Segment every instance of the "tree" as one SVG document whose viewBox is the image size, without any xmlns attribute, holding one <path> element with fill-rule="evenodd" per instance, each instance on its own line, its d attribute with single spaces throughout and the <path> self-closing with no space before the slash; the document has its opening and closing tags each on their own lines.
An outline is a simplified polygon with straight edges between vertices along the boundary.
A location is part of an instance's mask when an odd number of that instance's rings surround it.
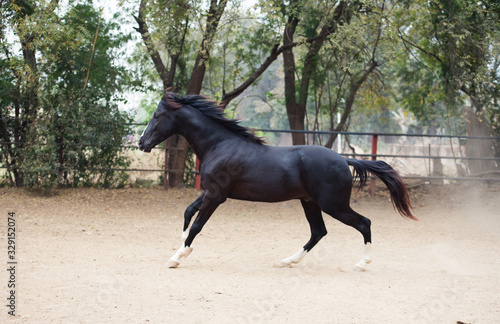
<svg viewBox="0 0 500 324">
<path fill-rule="evenodd" d="M 444 102 L 450 112 L 462 108 L 466 110 L 465 117 L 468 135 L 475 136 L 489 136 L 493 126 L 487 122 L 496 122 L 490 118 L 492 111 L 498 110 L 498 103 L 494 96 L 498 91 L 498 66 L 494 64 L 498 46 L 499 9 L 497 1 L 472 2 L 458 0 L 448 1 L 412 2 L 402 8 L 402 12 L 397 20 L 400 37 L 407 48 L 408 55 L 429 70 L 441 81 L 443 86 Z M 492 157 L 493 146 L 485 141 L 468 140 L 466 150 L 468 157 Z M 498 167 L 491 161 L 484 161 L 472 160 L 467 163 L 472 174 L 483 172 Z M 470 103 L 464 105 L 464 98 Z"/>
<path fill-rule="evenodd" d="M 235 21 L 239 21 L 239 14 L 227 9 L 229 5 L 227 0 L 211 0 L 205 8 L 203 3 L 178 0 L 174 1 L 160 2 L 141 0 L 136 18 L 138 25 L 136 29 L 140 34 L 145 47 L 164 88 L 172 88 L 177 91 L 193 94 L 199 94 L 204 84 L 207 70 L 212 59 L 212 53 L 214 46 L 221 50 L 217 53 L 226 59 L 224 48 L 229 42 L 221 39 L 221 35 L 228 35 L 223 31 L 227 31 L 235 26 Z M 252 30 L 253 38 L 246 30 L 238 39 L 243 42 L 238 46 L 249 48 L 238 52 L 245 55 L 232 57 L 234 66 L 242 63 L 246 66 L 233 69 L 234 83 L 234 90 L 226 91 L 227 84 L 223 81 L 219 89 L 222 106 L 226 106 L 259 78 L 284 50 L 298 45 L 298 42 L 281 45 L 274 38 L 275 33 L 268 23 L 261 23 Z M 188 144 L 186 140 L 179 136 L 175 136 L 169 143 L 168 157 L 169 169 L 175 172 L 169 175 L 169 186 L 174 187 L 183 186 L 183 176 Z M 190 57 L 195 52 L 194 64 L 189 65 Z M 234 9 L 237 4 L 236 0 L 232 5 L 230 9 Z M 188 65 L 192 71 L 186 76 Z M 224 80 L 227 73 L 224 69 L 222 79 Z M 246 70 L 246 73 L 239 73 L 239 70 Z M 219 28 L 222 20 L 224 28 Z M 266 36 L 259 38 L 254 35 Z M 249 59 L 253 56 L 259 59 Z"/>
<path fill-rule="evenodd" d="M 334 9 L 320 6 L 308 7 L 308 2 L 295 1 L 291 1 L 289 6 L 282 5 L 280 9 L 283 15 L 287 17 L 287 21 L 283 36 L 283 44 L 288 45 L 294 43 L 294 37 L 298 26 L 304 28 L 305 36 L 309 36 L 309 45 L 301 67 L 297 67 L 293 48 L 291 47 L 285 50 L 283 54 L 285 81 L 285 100 L 291 130 L 304 130 L 304 123 L 310 82 L 313 70 L 315 69 L 318 59 L 318 54 L 327 36 L 335 32 L 337 28 L 338 23 L 348 22 L 350 13 L 347 12 L 347 3 L 341 1 Z M 298 133 L 292 133 L 292 140 L 294 145 L 301 145 L 305 144 L 305 138 L 304 134 Z M 299 69 L 302 73 L 298 84 L 296 84 L 296 74 Z M 298 25 L 302 20 L 303 26 Z M 310 19 L 315 16 L 320 18 Z"/>
<path fill-rule="evenodd" d="M 215 35 L 227 4 L 227 0 L 211 0 L 208 8 L 203 16 L 206 18 L 202 35 L 202 39 L 196 52 L 196 58 L 188 80 L 179 77 L 175 79 L 178 65 L 185 64 L 182 54 L 188 41 L 187 36 L 190 30 L 196 28 L 190 18 L 204 10 L 189 1 L 174 1 L 160 2 L 141 0 L 138 14 L 135 18 L 138 24 L 136 31 L 140 33 L 143 42 L 165 89 L 173 88 L 177 90 L 185 89 L 185 93 L 200 94 Z M 183 174 L 188 151 L 188 142 L 181 136 L 175 135 L 169 142 L 168 152 L 169 168 L 169 187 L 183 187 Z M 162 43 L 169 56 L 170 68 L 167 68 L 158 48 Z M 165 16 L 161 13 L 166 13 L 167 18 L 159 22 L 155 16 Z M 148 19 L 153 23 L 153 31 L 150 30 Z M 155 37 L 160 41 L 155 43 Z"/>
<path fill-rule="evenodd" d="M 290 129 L 295 130 L 304 130 L 309 127 L 307 123 L 307 111 L 312 102 L 309 98 L 313 95 L 315 108 L 313 128 L 320 127 L 318 118 L 324 109 L 328 110 L 330 130 L 344 130 L 357 93 L 370 74 L 374 72 L 379 64 L 375 56 L 376 51 L 381 34 L 380 14 L 383 10 L 383 5 L 379 9 L 376 3 L 364 4 L 356 2 L 340 2 L 336 3 L 316 1 L 291 1 L 288 5 L 275 1 L 275 15 L 281 15 L 284 25 L 282 37 L 283 47 L 283 61 L 285 92 L 285 102 Z M 303 133 L 292 133 L 292 140 L 294 145 L 301 145 L 307 143 Z M 343 113 L 340 123 L 334 127 L 334 118 L 341 104 Z M 331 148 L 336 136 L 332 135 L 325 145 Z M 368 22 L 369 28 L 362 29 L 361 25 Z M 359 21 L 355 27 L 350 24 L 355 20 Z M 350 36 L 349 41 L 342 37 Z M 304 46 L 293 46 L 298 43 Z M 359 34 L 354 36 L 355 31 Z M 355 44 L 350 43 L 353 39 Z"/>
<path fill-rule="evenodd" d="M 387 13 L 384 5 L 377 6 L 374 2 L 372 5 L 364 8 L 353 14 L 348 25 L 338 31 L 330 37 L 321 54 L 322 61 L 321 68 L 317 72 L 314 88 L 316 105 L 328 115 L 328 122 L 326 126 L 331 131 L 337 132 L 346 130 L 349 125 L 349 121 L 355 106 L 362 107 L 363 105 L 355 100 L 359 95 L 367 92 L 369 87 L 364 86 L 367 81 L 384 87 L 384 75 L 380 70 L 393 58 L 393 52 L 391 48 L 392 38 L 388 32 L 385 20 Z M 324 145 L 330 149 L 338 135 L 332 133 Z M 367 110 L 372 110 L 375 102 L 371 101 L 370 107 L 363 107 Z M 384 95 L 380 88 L 377 94 L 379 98 Z M 340 120 L 336 121 L 337 114 L 341 114 Z M 315 119 L 315 123 L 318 128 L 320 124 Z M 379 99 L 379 103 L 385 101 Z"/>
<path fill-rule="evenodd" d="M 23 186 L 25 177 L 19 167 L 23 162 L 23 156 L 21 152 L 30 135 L 35 131 L 36 114 L 38 106 L 38 71 L 35 40 L 37 31 L 30 22 L 35 20 L 38 13 L 33 2 L 12 0 L 1 3 L 1 31 L 0 35 L 2 50 L 2 65 L 7 68 L 3 75 L 3 82 L 8 90 L 2 96 L 2 105 L 0 109 L 0 129 L 3 142 L 3 153 L 9 171 L 10 181 L 18 186 Z M 7 27 L 10 23 L 12 30 L 16 36 L 22 52 L 22 58 L 16 57 L 11 51 L 11 45 L 7 39 Z M 50 6 L 46 9 L 50 12 L 54 6 Z M 10 144 L 13 139 L 14 144 Z"/>
<path fill-rule="evenodd" d="M 56 13 L 57 1 L 49 4 L 23 2 L 32 9 L 30 16 L 24 16 L 22 21 L 14 19 L 21 9 L 12 3 L 9 8 L 11 15 L 11 24 L 2 24 L 5 31 L 12 27 L 20 42 L 30 34 L 32 39 L 26 50 L 34 55 L 33 60 L 28 54 L 18 57 L 8 49 L 6 36 L 2 38 L 3 54 L 0 58 L 9 69 L 0 75 L 1 81 L 9 91 L 1 96 L 0 109 L 2 113 L 1 125 L 5 163 L 17 184 L 35 187 L 52 187 L 57 183 L 61 186 L 92 185 L 112 186 L 124 180 L 125 175 L 115 169 L 128 166 L 127 158 L 122 153 L 122 137 L 127 134 L 126 124 L 129 120 L 125 113 L 119 112 L 116 103 L 116 95 L 126 80 L 123 68 L 116 65 L 117 50 L 128 38 L 116 32 L 117 25 L 104 21 L 92 5 L 85 2 L 76 3 L 60 16 Z M 26 75 L 25 70 L 32 71 L 35 65 L 37 70 Z"/>
</svg>

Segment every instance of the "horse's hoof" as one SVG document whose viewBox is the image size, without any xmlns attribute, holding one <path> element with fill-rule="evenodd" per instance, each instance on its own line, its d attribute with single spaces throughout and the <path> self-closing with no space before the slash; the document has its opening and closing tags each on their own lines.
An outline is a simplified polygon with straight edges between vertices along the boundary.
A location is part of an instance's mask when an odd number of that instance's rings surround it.
<svg viewBox="0 0 500 324">
<path fill-rule="evenodd" d="M 282 260 L 278 262 L 275 262 L 273 265 L 273 267 L 277 268 L 290 267 L 291 267 L 291 263 L 287 262 L 285 262 Z"/>
<path fill-rule="evenodd" d="M 170 261 L 169 259 L 166 263 L 166 266 L 170 268 L 176 268 L 178 267 L 180 263 L 176 261 L 170 259 Z"/>
<path fill-rule="evenodd" d="M 355 265 L 353 271 L 356 272 L 365 272 L 366 270 L 366 269 L 357 265 Z"/>
</svg>

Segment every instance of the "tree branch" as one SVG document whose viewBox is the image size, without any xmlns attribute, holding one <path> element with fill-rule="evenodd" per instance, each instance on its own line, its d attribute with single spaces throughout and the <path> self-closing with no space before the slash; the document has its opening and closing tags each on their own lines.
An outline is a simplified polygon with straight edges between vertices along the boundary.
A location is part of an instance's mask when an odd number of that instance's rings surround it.
<svg viewBox="0 0 500 324">
<path fill-rule="evenodd" d="M 408 44 L 417 49 L 423 53 L 434 58 L 440 62 L 441 63 L 443 63 L 441 58 L 435 54 L 428 51 L 424 49 L 420 46 L 405 39 L 402 34 L 400 30 L 398 28 L 398 35 L 405 45 L 408 51 L 409 50 L 406 46 L 406 44 Z"/>
<path fill-rule="evenodd" d="M 210 51 L 215 33 L 216 33 L 220 20 L 227 4 L 227 0 L 221 0 L 217 5 L 217 0 L 212 0 L 208 11 L 206 24 L 206 28 L 203 35 L 203 39 L 200 46 L 191 75 L 187 89 L 187 92 L 193 94 L 199 94 L 201 91 L 202 83 L 206 70 L 206 64 L 210 56 Z"/>
<path fill-rule="evenodd" d="M 188 31 L 189 23 L 189 15 L 186 15 L 185 24 L 184 29 L 179 48 L 177 53 L 171 55 L 171 61 L 170 70 L 168 74 L 168 81 L 167 79 L 168 84 L 172 85 L 173 87 L 176 69 L 178 60 L 182 52 L 183 47 L 184 47 L 186 36 Z"/>
<path fill-rule="evenodd" d="M 334 33 L 336 30 L 336 25 L 334 25 L 343 19 L 341 19 L 343 11 L 347 7 L 347 2 L 342 2 L 337 7 L 332 19 L 332 23 L 327 26 L 324 26 L 319 34 L 313 37 L 294 42 L 293 41 L 285 42 L 281 47 L 279 44 L 275 44 L 269 55 L 255 72 L 239 86 L 233 90 L 224 94 L 221 100 L 222 106 L 227 106 L 229 102 L 245 91 L 255 80 L 259 78 L 274 61 L 284 52 L 298 46 L 305 44 L 312 44 L 316 42 L 322 43 L 327 36 Z M 295 23 L 292 19 L 288 28 L 292 28 L 294 24 L 298 23 L 298 19 Z M 288 30 L 288 36 L 291 30 Z"/>
<path fill-rule="evenodd" d="M 165 89 L 172 87 L 171 78 L 172 80 L 170 73 L 165 66 L 158 52 L 155 48 L 153 44 L 149 30 L 147 24 L 145 20 L 145 12 L 147 4 L 147 0 L 141 0 L 139 8 L 139 15 L 134 17 L 139 26 L 140 27 L 134 27 L 135 30 L 140 33 L 148 53 L 153 61 L 155 67 L 163 83 L 164 90 Z"/>
<path fill-rule="evenodd" d="M 222 105 L 225 106 L 232 100 L 238 96 L 242 93 L 258 78 L 264 73 L 267 69 L 278 57 L 283 51 L 283 47 L 278 48 L 280 44 L 276 44 L 272 49 L 270 54 L 257 70 L 239 86 L 233 90 L 224 94 L 221 100 Z"/>
</svg>

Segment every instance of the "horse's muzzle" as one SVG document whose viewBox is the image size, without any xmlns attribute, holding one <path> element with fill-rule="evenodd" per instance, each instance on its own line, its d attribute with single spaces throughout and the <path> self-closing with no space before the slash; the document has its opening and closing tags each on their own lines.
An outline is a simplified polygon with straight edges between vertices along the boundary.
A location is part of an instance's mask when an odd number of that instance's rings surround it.
<svg viewBox="0 0 500 324">
<path fill-rule="evenodd" d="M 151 148 L 147 148 L 145 145 L 143 140 L 142 137 L 141 137 L 138 144 L 139 145 L 139 149 L 144 152 L 146 153 L 150 153 L 151 152 Z"/>
</svg>

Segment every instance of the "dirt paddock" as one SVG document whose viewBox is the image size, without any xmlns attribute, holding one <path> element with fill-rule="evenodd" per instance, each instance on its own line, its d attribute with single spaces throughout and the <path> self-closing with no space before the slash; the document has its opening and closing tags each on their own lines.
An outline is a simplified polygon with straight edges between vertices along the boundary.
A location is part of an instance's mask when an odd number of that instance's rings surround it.
<svg viewBox="0 0 500 324">
<path fill-rule="evenodd" d="M 177 269 L 166 268 L 164 264 L 180 245 L 184 208 L 199 195 L 195 190 L 169 190 L 132 188 L 111 190 L 86 189 L 58 190 L 50 197 L 16 189 L 0 188 L 2 270 L 0 295 L 2 299 L 0 322 L 17 323 L 458 323 L 500 323 L 500 212 L 499 185 L 458 185 L 418 187 L 411 192 L 418 222 L 404 219 L 395 213 L 389 201 L 383 194 L 371 198 L 360 192 L 353 197 L 352 207 L 372 220 L 374 259 L 365 272 L 353 272 L 353 266 L 363 255 L 362 237 L 358 232 L 325 215 L 325 222 L 329 233 L 301 263 L 290 268 L 273 268 L 273 263 L 296 252 L 309 239 L 309 228 L 298 201 L 269 204 L 229 200 L 219 208 L 193 243 L 194 251 Z M 9 212 L 16 212 L 16 317 L 8 315 L 9 282 L 7 228 Z"/>
</svg>

